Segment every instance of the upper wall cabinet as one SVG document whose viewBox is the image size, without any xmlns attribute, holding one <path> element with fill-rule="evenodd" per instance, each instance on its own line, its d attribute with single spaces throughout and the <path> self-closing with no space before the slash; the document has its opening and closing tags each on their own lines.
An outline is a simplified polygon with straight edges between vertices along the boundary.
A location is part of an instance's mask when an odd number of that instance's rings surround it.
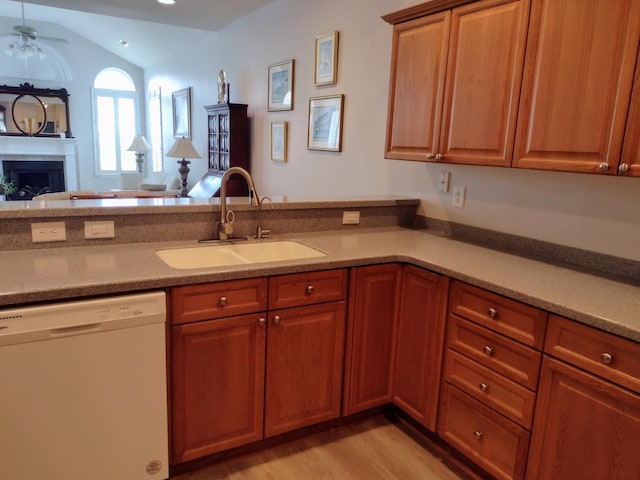
<svg viewBox="0 0 640 480">
<path fill-rule="evenodd" d="M 521 83 L 530 0 L 483 0 L 412 20 L 392 14 L 383 18 L 394 25 L 394 33 L 386 146 L 385 158 L 421 161 L 441 161 L 465 164 L 510 166 L 516 127 L 517 108 Z M 434 4 L 448 5 L 465 2 L 435 2 L 428 3 L 427 9 L 437 8 Z M 419 12 L 408 12 L 415 17 Z"/>
<path fill-rule="evenodd" d="M 623 175 L 640 177 L 640 54 L 636 68 L 636 73 L 630 106 L 629 114 L 623 147 L 622 155 L 618 170 L 619 175 Z"/>
<path fill-rule="evenodd" d="M 640 0 L 533 0 L 532 5 L 513 166 L 527 168 L 593 173 L 616 174 L 620 161 L 640 38 Z M 636 80 L 635 99 L 628 130 L 623 163 L 628 165 L 635 162 L 634 168 L 624 167 L 638 175 L 638 132 L 640 111 L 639 86 Z"/>
</svg>

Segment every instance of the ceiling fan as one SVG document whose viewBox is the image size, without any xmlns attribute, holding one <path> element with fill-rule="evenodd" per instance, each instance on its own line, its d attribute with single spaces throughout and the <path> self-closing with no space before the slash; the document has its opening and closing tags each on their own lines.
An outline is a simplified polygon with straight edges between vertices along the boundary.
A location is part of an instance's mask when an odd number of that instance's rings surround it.
<svg viewBox="0 0 640 480">
<path fill-rule="evenodd" d="M 13 31 L 10 35 L 17 37 L 16 41 L 11 42 L 5 50 L 6 54 L 11 56 L 15 53 L 19 58 L 29 58 L 38 55 L 42 60 L 46 56 L 43 50 L 34 41 L 39 40 L 69 44 L 68 40 L 63 38 L 43 36 L 39 35 L 33 27 L 26 25 L 24 10 L 24 3 L 21 1 L 22 20 L 22 24 L 13 26 Z"/>
</svg>

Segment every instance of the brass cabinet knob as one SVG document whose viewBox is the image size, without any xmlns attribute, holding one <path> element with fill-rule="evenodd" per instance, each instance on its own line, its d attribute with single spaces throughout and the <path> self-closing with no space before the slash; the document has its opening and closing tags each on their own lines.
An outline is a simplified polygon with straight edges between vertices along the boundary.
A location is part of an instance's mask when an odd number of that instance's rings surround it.
<svg viewBox="0 0 640 480">
<path fill-rule="evenodd" d="M 601 162 L 598 167 L 600 171 L 605 172 L 609 169 L 609 164 L 605 162 Z"/>
<path fill-rule="evenodd" d="M 258 321 L 258 325 L 261 327 L 265 327 L 266 325 L 266 319 L 263 317 L 261 317 Z"/>
<path fill-rule="evenodd" d="M 618 172 L 621 174 L 628 172 L 629 168 L 629 164 L 625 163 L 621 163 L 618 168 Z"/>
<path fill-rule="evenodd" d="M 492 307 L 491 306 L 488 310 L 488 314 L 490 317 L 495 319 L 498 315 L 498 311 L 496 308 Z"/>
<path fill-rule="evenodd" d="M 613 360 L 613 356 L 611 354 L 604 352 L 606 353 L 602 353 L 600 358 L 602 363 L 607 365 L 611 364 Z"/>
<path fill-rule="evenodd" d="M 479 440 L 483 437 L 483 432 L 479 431 L 475 431 L 474 434 L 473 434 L 476 439 Z"/>
<path fill-rule="evenodd" d="M 432 153 L 430 153 L 426 155 L 426 158 L 429 160 L 431 160 L 435 158 L 435 155 Z"/>
<path fill-rule="evenodd" d="M 437 161 L 439 161 L 443 159 L 444 157 L 443 155 L 438 153 L 438 154 L 435 155 L 436 162 Z"/>
<path fill-rule="evenodd" d="M 273 321 L 274 324 L 279 324 L 281 319 L 282 318 L 278 315 L 275 315 Z"/>
<path fill-rule="evenodd" d="M 489 388 L 489 386 L 485 383 L 481 383 L 480 385 L 479 383 L 479 388 L 482 392 L 487 393 Z"/>
<path fill-rule="evenodd" d="M 220 296 L 218 303 L 220 307 L 224 307 L 228 305 L 228 299 L 226 296 L 222 296 L 221 298 Z"/>
<path fill-rule="evenodd" d="M 309 295 L 313 294 L 315 289 L 313 285 L 308 285 L 305 290 L 307 295 Z"/>
<path fill-rule="evenodd" d="M 491 356 L 493 353 L 493 347 L 486 345 L 483 347 L 483 351 L 487 356 Z"/>
</svg>

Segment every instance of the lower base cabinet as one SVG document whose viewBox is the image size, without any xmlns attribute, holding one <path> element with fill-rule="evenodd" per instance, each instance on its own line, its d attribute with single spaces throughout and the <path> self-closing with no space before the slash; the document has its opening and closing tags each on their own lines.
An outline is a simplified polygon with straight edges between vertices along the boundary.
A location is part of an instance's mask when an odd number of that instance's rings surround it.
<svg viewBox="0 0 640 480">
<path fill-rule="evenodd" d="M 609 382 L 553 359 L 544 357 L 540 385 L 527 471 L 527 480 L 562 478 L 610 480 L 635 480 L 640 478 L 640 396 Z"/>
</svg>

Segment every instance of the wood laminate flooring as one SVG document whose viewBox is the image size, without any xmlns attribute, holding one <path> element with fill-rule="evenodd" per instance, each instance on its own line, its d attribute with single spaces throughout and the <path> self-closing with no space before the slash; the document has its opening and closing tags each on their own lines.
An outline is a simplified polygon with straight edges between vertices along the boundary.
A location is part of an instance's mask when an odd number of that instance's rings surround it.
<svg viewBox="0 0 640 480">
<path fill-rule="evenodd" d="M 339 427 L 262 451 L 227 460 L 201 470 L 176 477 L 172 480 L 320 480 L 346 479 L 381 480 L 459 480 L 464 477 L 458 476 L 437 457 L 414 440 L 401 424 L 393 423 L 380 414 L 360 422 Z"/>
</svg>

